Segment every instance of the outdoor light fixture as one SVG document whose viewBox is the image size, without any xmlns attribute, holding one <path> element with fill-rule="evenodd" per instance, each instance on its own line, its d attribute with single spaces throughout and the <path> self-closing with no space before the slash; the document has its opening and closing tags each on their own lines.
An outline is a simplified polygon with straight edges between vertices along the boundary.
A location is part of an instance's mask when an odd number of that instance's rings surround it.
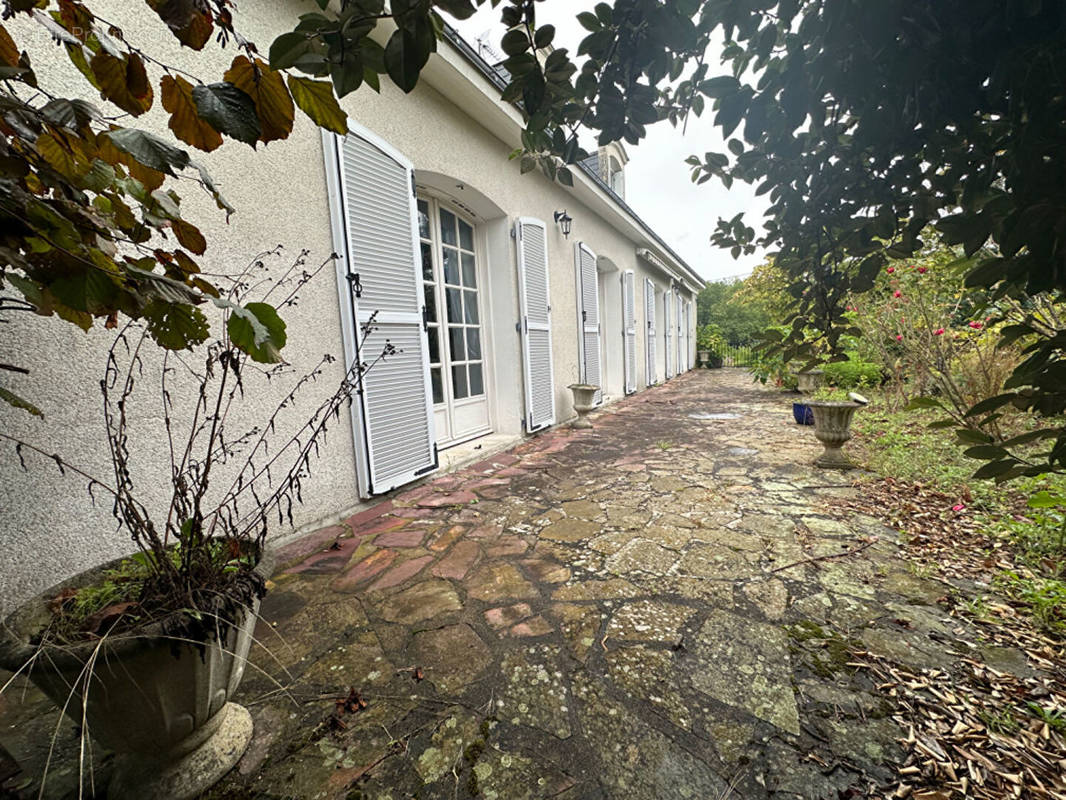
<svg viewBox="0 0 1066 800">
<path fill-rule="evenodd" d="M 572 219 L 565 210 L 554 212 L 554 218 L 557 224 L 559 224 L 561 231 L 566 239 L 570 235 L 572 227 Z"/>
</svg>

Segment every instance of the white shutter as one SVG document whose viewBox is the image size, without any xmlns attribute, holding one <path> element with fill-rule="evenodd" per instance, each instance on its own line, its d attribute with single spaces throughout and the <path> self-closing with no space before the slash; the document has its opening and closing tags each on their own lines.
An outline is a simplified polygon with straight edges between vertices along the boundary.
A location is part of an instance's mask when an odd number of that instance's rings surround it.
<svg viewBox="0 0 1066 800">
<path fill-rule="evenodd" d="M 645 278 L 644 287 L 645 299 L 646 339 L 645 347 L 646 353 L 646 382 L 649 387 L 657 382 L 655 332 L 655 291 L 654 284 L 650 279 Z"/>
<path fill-rule="evenodd" d="M 583 243 L 577 243 L 575 249 L 578 305 L 580 378 L 583 383 L 601 387 L 594 397 L 595 404 L 602 402 L 602 383 L 598 283 L 596 255 Z"/>
<path fill-rule="evenodd" d="M 680 374 L 687 370 L 684 357 L 683 326 L 683 305 L 680 293 L 675 294 L 676 301 L 675 315 L 676 335 L 677 359 L 677 374 Z"/>
<path fill-rule="evenodd" d="M 549 276 L 546 239 L 546 226 L 543 221 L 522 217 L 516 223 L 515 233 L 518 253 L 518 276 L 521 320 L 520 324 L 525 382 L 526 430 L 532 432 L 555 423 L 555 403 L 553 373 L 550 309 Z"/>
<path fill-rule="evenodd" d="M 685 338 L 686 368 L 690 370 L 693 364 L 691 319 L 692 315 L 692 301 L 685 301 Z"/>
<path fill-rule="evenodd" d="M 364 389 L 353 406 L 360 494 L 364 497 L 384 493 L 438 467 L 432 410 L 427 345 L 423 322 L 423 298 L 412 166 L 402 155 L 366 131 L 331 138 L 326 157 L 332 156 L 334 162 L 328 171 L 334 202 L 334 236 L 338 253 L 344 254 L 337 262 L 345 345 L 349 365 L 357 359 L 371 367 L 364 377 Z M 397 349 L 395 354 L 380 358 L 386 343 Z"/>
<path fill-rule="evenodd" d="M 632 269 L 622 272 L 623 320 L 623 345 L 625 388 L 626 395 L 636 391 L 636 355 L 635 351 L 636 335 L 635 296 L 635 279 Z"/>
<path fill-rule="evenodd" d="M 674 363 L 673 330 L 674 327 L 672 319 L 673 315 L 673 292 L 671 288 L 664 293 L 664 318 L 663 325 L 664 329 L 665 355 L 665 376 L 667 380 L 674 376 Z"/>
</svg>

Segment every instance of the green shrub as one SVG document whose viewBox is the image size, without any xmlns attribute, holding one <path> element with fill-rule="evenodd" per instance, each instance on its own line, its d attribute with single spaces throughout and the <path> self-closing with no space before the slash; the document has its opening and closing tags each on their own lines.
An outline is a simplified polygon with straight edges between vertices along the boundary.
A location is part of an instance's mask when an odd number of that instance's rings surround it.
<svg viewBox="0 0 1066 800">
<path fill-rule="evenodd" d="M 846 361 L 829 363 L 822 367 L 825 380 L 830 385 L 843 389 L 850 389 L 868 387 L 880 385 L 882 378 L 881 369 L 878 364 L 855 359 Z"/>
</svg>

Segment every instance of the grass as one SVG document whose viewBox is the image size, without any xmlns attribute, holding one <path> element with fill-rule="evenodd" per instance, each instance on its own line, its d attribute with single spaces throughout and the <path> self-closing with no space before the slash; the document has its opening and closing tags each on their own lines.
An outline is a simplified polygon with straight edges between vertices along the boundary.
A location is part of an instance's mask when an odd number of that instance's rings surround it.
<svg viewBox="0 0 1066 800">
<path fill-rule="evenodd" d="M 1028 508 L 1025 500 L 1042 490 L 1058 496 L 1066 495 L 1066 475 L 1019 479 L 1003 486 L 971 476 L 983 462 L 963 456 L 964 445 L 957 444 L 952 429 L 930 429 L 928 425 L 942 417 L 938 412 L 925 410 L 894 412 L 879 408 L 876 397 L 870 407 L 854 415 L 855 449 L 868 468 L 882 475 L 920 484 L 957 498 L 988 533 L 1008 543 L 1018 569 L 1001 571 L 995 578 L 995 588 L 1017 604 L 1025 607 L 1038 627 L 1061 634 L 1066 632 L 1066 507 Z M 971 610 L 980 618 L 980 607 Z"/>
</svg>

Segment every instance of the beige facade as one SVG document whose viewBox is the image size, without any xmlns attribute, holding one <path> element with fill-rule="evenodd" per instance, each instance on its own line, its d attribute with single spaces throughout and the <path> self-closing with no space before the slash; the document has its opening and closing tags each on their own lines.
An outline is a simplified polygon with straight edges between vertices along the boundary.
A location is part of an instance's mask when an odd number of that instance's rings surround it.
<svg viewBox="0 0 1066 800">
<path fill-rule="evenodd" d="M 364 88 L 343 101 L 355 133 L 386 144 L 412 164 L 420 209 L 431 224 L 418 237 L 433 255 L 433 279 L 424 288 L 440 302 L 439 348 L 451 347 L 449 337 L 465 335 L 465 355 L 450 362 L 438 353 L 442 396 L 429 396 L 438 446 L 492 433 L 494 438 L 522 436 L 527 418 L 517 262 L 516 222 L 521 218 L 543 221 L 551 316 L 551 359 L 555 425 L 574 416 L 568 385 L 581 379 L 576 244 L 595 253 L 604 403 L 626 394 L 626 348 L 631 346 L 629 385 L 637 390 L 695 364 L 695 294 L 703 284 L 597 177 L 578 171 L 573 189 L 553 184 L 538 174 L 523 176 L 508 156 L 519 144 L 521 119 L 516 109 L 498 101 L 499 91 L 471 51 L 445 40 L 410 96 L 383 81 L 380 95 Z M 301 117 L 291 137 L 254 152 L 233 140 L 201 158 L 238 212 L 227 224 L 210 199 L 185 188 L 186 215 L 201 226 L 210 244 L 205 260 L 215 272 L 234 273 L 259 253 L 281 244 L 290 255 L 307 248 L 315 264 L 343 242 L 344 220 L 338 220 L 337 189 L 345 178 L 333 173 L 332 142 Z M 83 484 L 31 460 L 26 473 L 10 453 L 0 465 L 0 607 L 132 547 L 125 533 L 116 531 L 105 500 L 92 507 Z M 37 400 L 47 414 L 44 422 L 0 405 L 4 428 L 106 478 L 109 467 L 96 388 L 111 335 L 98 327 L 86 334 L 56 320 L 32 318 L 7 326 L 3 359 L 34 367 L 13 389 Z M 362 441 L 349 419 L 332 428 L 290 526 L 278 528 L 277 537 L 344 517 L 361 503 L 356 464 Z M 323 353 L 344 354 L 346 283 L 341 276 L 352 267 L 342 263 L 336 274 L 327 270 L 302 291 L 299 305 L 285 313 L 289 336 L 285 354 L 297 371 L 311 367 Z M 136 0 L 116 3 L 113 15 L 136 45 L 206 77 L 220 74 L 235 53 L 211 47 L 193 56 L 173 45 L 161 23 Z M 149 391 L 131 409 L 137 446 L 134 469 L 149 508 L 164 503 L 169 477 L 157 398 Z M 237 27 L 263 46 L 291 24 L 302 5 L 262 1 L 242 4 Z M 294 424 L 343 373 L 339 363 L 287 418 Z M 632 270 L 634 291 L 629 345 L 624 332 L 624 274 Z M 261 422 L 273 407 L 266 395 L 250 398 L 244 422 Z M 447 324 L 448 304 L 457 296 L 465 299 L 463 326 Z M 85 85 L 57 55 L 58 82 Z M 648 337 L 648 280 L 654 290 L 655 338 Z M 573 220 L 569 238 L 563 235 L 553 216 L 564 208 Z M 166 130 L 162 109 L 153 109 L 147 124 Z M 159 367 L 155 349 L 145 359 L 148 374 Z"/>
</svg>

